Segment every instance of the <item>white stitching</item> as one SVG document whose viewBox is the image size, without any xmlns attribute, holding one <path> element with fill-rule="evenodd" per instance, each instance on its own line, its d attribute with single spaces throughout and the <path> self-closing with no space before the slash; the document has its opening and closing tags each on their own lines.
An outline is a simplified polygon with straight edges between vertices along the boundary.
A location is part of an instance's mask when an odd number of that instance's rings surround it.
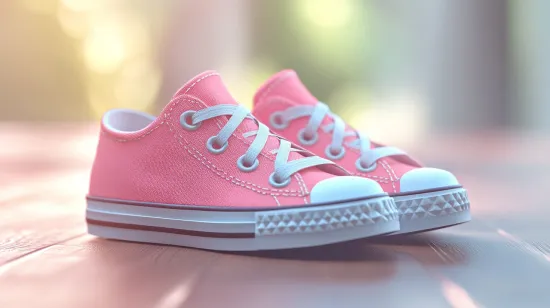
<svg viewBox="0 0 550 308">
<path fill-rule="evenodd" d="M 239 182 L 243 182 L 249 185 L 251 185 L 260 189 L 275 192 L 286 192 L 290 194 L 283 193 L 280 195 L 289 196 L 301 196 L 304 194 L 292 194 L 295 193 L 299 193 L 299 191 L 293 190 L 274 189 L 270 188 L 263 187 L 249 182 L 244 181 L 232 176 L 230 176 L 223 170 L 217 167 L 205 157 L 197 150 L 191 146 L 188 147 L 192 149 L 203 158 L 204 161 L 208 162 L 214 169 L 211 168 L 205 164 L 210 169 L 221 177 L 233 182 L 234 180 Z M 193 104 L 198 104 L 198 102 L 194 100 L 182 98 L 174 103 L 174 104 L 170 109 L 165 115 L 168 119 L 166 123 L 171 131 L 174 132 L 174 137 L 178 137 L 185 141 L 188 145 L 190 143 L 182 136 L 177 133 L 175 129 L 173 129 L 173 125 L 171 122 L 171 115 L 174 108 L 179 103 L 183 100 L 185 100 Z M 186 145 L 185 145 L 178 140 L 179 143 L 184 146 L 189 153 L 200 161 L 204 164 L 202 160 L 189 151 Z M 224 177 L 221 173 L 222 173 L 229 177 Z M 238 185 L 245 187 L 249 187 L 239 184 Z M 256 190 L 250 187 L 251 190 L 256 191 Z M 213 170 L 216 169 L 219 173 Z M 264 194 L 266 193 L 260 192 Z"/>
<path fill-rule="evenodd" d="M 378 178 L 372 178 L 369 176 L 357 173 L 353 174 L 350 175 L 357 176 L 368 178 L 380 183 L 388 184 L 392 182 L 389 180 L 382 179 Z"/>
<path fill-rule="evenodd" d="M 394 182 L 395 181 L 399 180 L 399 178 L 396 174 L 394 170 L 389 163 L 385 160 L 384 161 L 384 162 L 389 169 L 392 173 L 394 178 Z"/>
<path fill-rule="evenodd" d="M 213 168 L 227 176 L 239 182 L 243 182 L 249 185 L 265 190 L 276 192 L 298 193 L 301 191 L 294 190 L 282 189 L 278 189 L 268 188 L 238 179 L 238 178 L 231 176 L 226 172 L 224 170 L 217 167 L 197 150 L 193 147 L 189 145 L 188 147 L 190 148 L 203 158 L 202 159 L 212 166 Z M 174 132 L 174 137 L 178 137 L 182 139 L 186 144 L 190 144 L 184 137 L 179 134 L 178 135 L 172 125 L 171 121 L 166 121 L 166 123 L 169 127 L 170 131 Z M 171 113 L 173 108 L 171 108 L 167 115 L 168 118 L 171 118 Z M 191 100 L 187 100 L 189 103 L 198 104 L 198 102 Z M 302 194 L 297 196 L 303 196 L 303 192 Z M 186 147 L 186 145 L 183 146 Z"/>
<path fill-rule="evenodd" d="M 188 93 L 194 86 L 203 80 L 212 76 L 219 76 L 219 73 L 213 72 L 211 73 L 206 75 L 197 80 L 192 84 L 190 85 L 188 89 L 187 88 L 183 94 L 184 94 Z"/>
<path fill-rule="evenodd" d="M 382 165 L 382 166 L 388 175 L 391 181 L 393 181 L 393 179 L 392 175 L 388 169 L 387 170 L 385 163 L 384 165 L 384 160 L 380 160 L 380 165 Z"/>
<path fill-rule="evenodd" d="M 188 146 L 181 142 L 180 138 L 187 142 L 182 136 L 176 133 L 170 127 L 170 131 L 174 132 L 176 139 L 189 153 L 217 175 L 227 180 L 240 186 L 245 187 L 263 194 L 268 194 L 266 193 L 248 186 L 249 185 L 265 191 L 276 192 L 284 192 L 276 195 L 292 196 L 302 196 L 299 191 L 291 190 L 275 189 L 263 187 L 253 183 L 241 180 L 235 177 L 229 175 L 223 170 L 219 168 L 206 158 L 201 153 L 191 146 Z M 189 150 L 191 149 L 201 157 L 199 157 Z"/>
<path fill-rule="evenodd" d="M 310 194 L 309 193 L 307 186 L 304 181 L 302 176 L 300 175 L 302 174 L 296 174 L 295 176 L 300 184 L 301 188 L 302 186 L 304 190 L 305 188 L 305 193 L 303 199 L 305 204 L 309 204 L 309 203 L 306 196 Z M 303 187 L 302 185 L 303 183 Z"/>
<path fill-rule="evenodd" d="M 294 177 L 298 183 L 299 187 L 300 187 L 300 192 L 301 190 L 302 195 L 304 195 L 304 191 L 300 181 L 299 180 L 296 174 L 295 173 Z"/>
<path fill-rule="evenodd" d="M 351 173 L 351 175 L 358 176 L 366 177 L 370 178 L 383 180 L 390 181 L 391 179 L 387 177 L 376 176 L 374 175 L 370 175 L 362 173 Z"/>
<path fill-rule="evenodd" d="M 241 186 L 245 187 L 246 186 L 239 183 L 247 184 L 262 190 L 274 192 L 286 192 L 281 195 L 296 196 L 301 196 L 304 194 L 291 194 L 294 193 L 299 193 L 299 191 L 293 190 L 274 189 L 270 188 L 263 187 L 253 183 L 245 181 L 229 175 L 223 170 L 219 168 L 210 161 L 205 157 L 198 151 L 192 147 L 184 144 L 177 138 L 184 138 L 178 134 L 177 135 L 176 140 L 194 157 L 206 166 L 215 173 L 221 177 L 227 180 L 235 183 Z M 195 154 L 190 151 L 190 148 L 197 153 L 200 157 L 196 156 Z M 250 188 L 254 191 L 256 189 Z M 290 194 L 284 194 L 288 192 Z"/>
<path fill-rule="evenodd" d="M 197 150 L 191 146 L 189 147 L 181 142 L 178 137 L 185 141 L 188 145 L 190 143 L 182 136 L 178 134 L 174 128 L 172 123 L 170 122 L 173 109 L 183 100 L 187 101 L 193 104 L 201 104 L 197 100 L 181 98 L 173 98 L 173 103 L 168 112 L 163 116 L 170 121 L 161 121 L 157 126 L 152 128 L 144 135 L 137 137 L 139 138 L 125 139 L 119 139 L 103 131 L 104 135 L 113 140 L 119 142 L 126 142 L 132 140 L 139 140 L 150 134 L 163 124 L 167 124 L 170 131 L 173 132 L 176 139 L 189 153 L 209 169 L 219 176 L 229 181 L 234 184 L 244 187 L 262 194 L 267 195 L 268 193 L 255 189 L 254 187 L 263 190 L 278 193 L 269 193 L 270 195 L 275 196 L 281 195 L 284 196 L 297 196 L 299 197 L 304 196 L 304 192 L 301 186 L 302 191 L 277 189 L 263 187 L 250 182 L 244 181 L 232 176 L 228 176 L 228 173 L 217 167 L 205 157 Z M 199 82 L 211 76 L 219 75 L 216 73 L 212 73 L 201 78 L 191 85 L 184 93 L 186 93 L 194 87 Z M 233 134 L 238 139 L 242 141 L 246 144 L 251 144 L 248 142 L 238 137 L 237 135 Z M 202 157 L 202 158 L 197 157 L 194 153 L 190 152 L 190 148 Z M 272 161 L 273 159 L 262 153 L 261 154 Z M 245 185 L 246 184 L 251 185 L 252 187 Z"/>
<path fill-rule="evenodd" d="M 110 133 L 106 132 L 102 125 L 101 132 L 104 136 L 105 135 L 111 139 L 120 142 L 136 141 L 144 138 L 160 127 L 161 125 L 165 124 L 165 121 L 162 121 L 155 126 L 149 129 L 147 132 L 140 136 L 135 138 L 128 138 L 124 139 L 118 138 L 115 137 L 110 135 Z M 185 94 L 191 90 L 196 84 L 205 79 L 212 76 L 219 76 L 219 74 L 217 73 L 211 73 L 209 74 L 204 76 L 197 80 L 192 84 L 191 84 L 189 88 L 185 90 L 184 94 Z M 170 111 L 171 112 L 174 107 L 175 106 L 171 106 Z M 177 106 L 178 103 L 173 104 Z M 174 101 L 177 98 L 173 98 Z M 165 117 L 166 119 L 166 114 Z"/>
<path fill-rule="evenodd" d="M 274 82 L 267 86 L 267 88 L 263 91 L 258 99 L 259 100 L 261 100 L 265 98 L 265 96 L 271 92 L 275 86 L 279 84 L 283 81 L 289 78 L 293 74 L 292 72 L 288 72 L 287 74 L 274 81 Z"/>
<path fill-rule="evenodd" d="M 161 123 L 167 124 L 170 131 L 174 133 L 174 136 L 179 143 L 194 157 L 202 163 L 219 176 L 240 186 L 246 187 L 245 185 L 241 185 L 240 182 L 244 183 L 263 190 L 275 192 L 284 192 L 289 194 L 284 194 L 282 195 L 297 196 L 303 196 L 304 194 L 303 189 L 300 194 L 292 194 L 295 193 L 299 193 L 301 192 L 296 190 L 280 189 L 276 189 L 264 187 L 257 185 L 253 183 L 242 180 L 232 176 L 229 176 L 227 172 L 217 167 L 192 146 L 188 147 L 179 141 L 177 137 L 181 138 L 187 143 L 189 143 L 184 137 L 176 133 L 173 127 L 172 123 L 168 123 L 166 120 Z M 130 140 L 114 138 L 110 134 L 106 133 L 104 135 L 113 140 L 119 142 L 126 142 Z M 190 147 L 195 152 L 202 157 L 200 158 L 198 157 L 189 150 Z M 202 162 L 202 160 L 206 161 L 210 165 L 214 168 L 213 169 L 208 166 Z M 169 112 L 171 115 L 172 110 L 175 106 L 172 106 Z M 188 100 L 188 102 L 197 103 L 194 101 Z M 167 118 L 171 119 L 169 114 Z M 251 190 L 256 191 L 255 189 L 251 188 Z M 130 139 L 133 140 L 138 140 L 136 139 Z M 235 181 L 238 182 L 240 183 L 235 183 Z"/>
<path fill-rule="evenodd" d="M 276 196 L 272 196 L 274 199 L 277 205 L 277 206 L 281 206 L 281 205 L 279 201 Z"/>
<path fill-rule="evenodd" d="M 303 196 L 304 195 L 305 195 L 304 187 L 303 187 L 302 183 L 299 178 L 297 174 L 295 174 L 294 177 L 298 183 L 301 191 Z"/>
<path fill-rule="evenodd" d="M 221 173 L 216 171 L 217 167 L 210 162 L 206 163 L 200 158 L 191 152 L 189 148 L 179 140 L 177 140 L 188 152 L 190 154 L 198 160 L 209 169 L 222 178 L 226 179 L 232 183 L 249 189 L 265 195 L 278 196 L 280 195 L 285 196 L 294 196 L 298 197 L 303 196 L 299 194 L 285 193 L 267 193 L 263 191 L 253 188 L 256 187 L 260 189 L 269 190 L 266 188 L 260 187 L 252 183 L 246 182 L 238 179 L 232 176 L 225 176 Z M 254 186 L 254 187 L 249 186 L 242 183 L 245 183 Z M 275 191 L 274 189 L 270 191 Z M 201 154 L 197 152 L 199 155 Z M 284 190 L 279 190 L 282 191 Z"/>
<path fill-rule="evenodd" d="M 381 160 L 381 164 L 386 171 L 390 177 L 392 186 L 393 188 L 393 192 L 395 193 L 397 192 L 394 181 L 390 172 L 387 168 L 384 160 Z"/>
<path fill-rule="evenodd" d="M 304 193 L 305 195 L 309 195 L 309 193 L 310 193 L 304 180 L 303 179 L 302 175 L 298 173 L 297 172 L 296 176 L 303 185 Z"/>
</svg>

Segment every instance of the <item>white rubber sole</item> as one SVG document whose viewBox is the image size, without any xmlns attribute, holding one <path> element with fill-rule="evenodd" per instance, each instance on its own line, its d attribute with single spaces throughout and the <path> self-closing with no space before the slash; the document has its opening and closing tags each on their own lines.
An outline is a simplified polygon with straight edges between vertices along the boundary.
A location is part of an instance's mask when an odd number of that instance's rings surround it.
<svg viewBox="0 0 550 308">
<path fill-rule="evenodd" d="M 470 205 L 466 190 L 462 188 L 455 188 L 445 190 L 416 194 L 393 197 L 399 212 L 401 230 L 392 234 L 400 234 L 425 231 L 442 228 L 458 224 L 467 222 L 471 220 Z"/>
<path fill-rule="evenodd" d="M 296 207 L 287 207 L 279 209 L 250 211 L 193 207 L 181 207 L 170 205 L 148 204 L 143 203 L 131 204 L 116 200 L 88 199 L 86 215 L 89 233 L 103 238 L 191 247 L 213 250 L 230 251 L 247 251 L 281 249 L 316 246 L 352 240 L 390 233 L 399 230 L 398 214 L 393 199 L 387 196 L 379 197 L 327 205 Z"/>
</svg>

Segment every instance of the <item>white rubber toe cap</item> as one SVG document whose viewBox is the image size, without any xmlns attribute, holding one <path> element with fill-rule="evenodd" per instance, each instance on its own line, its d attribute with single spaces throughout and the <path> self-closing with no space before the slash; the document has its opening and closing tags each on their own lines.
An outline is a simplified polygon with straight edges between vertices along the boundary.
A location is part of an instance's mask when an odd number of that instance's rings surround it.
<svg viewBox="0 0 550 308">
<path fill-rule="evenodd" d="M 455 176 L 451 173 L 444 170 L 433 168 L 418 168 L 407 172 L 400 178 L 400 192 L 407 192 L 434 189 L 460 185 Z"/>
<path fill-rule="evenodd" d="M 372 180 L 365 178 L 353 176 L 339 176 L 323 180 L 316 184 L 311 191 L 310 195 L 311 203 L 320 203 L 337 202 L 345 200 L 361 198 L 377 195 L 384 194 L 383 190 L 378 183 Z"/>
</svg>

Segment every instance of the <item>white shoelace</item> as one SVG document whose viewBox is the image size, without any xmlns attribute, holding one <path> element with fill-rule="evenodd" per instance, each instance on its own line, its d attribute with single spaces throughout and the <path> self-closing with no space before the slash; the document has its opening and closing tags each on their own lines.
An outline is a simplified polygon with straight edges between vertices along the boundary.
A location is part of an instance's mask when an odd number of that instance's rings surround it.
<svg viewBox="0 0 550 308">
<path fill-rule="evenodd" d="M 271 123 L 276 127 L 284 128 L 289 122 L 302 117 L 309 117 L 309 121 L 306 127 L 300 132 L 299 137 L 300 142 L 307 144 L 313 144 L 317 139 L 317 132 L 320 127 L 326 133 L 332 133 L 332 141 L 325 151 L 328 157 L 335 159 L 342 158 L 345 153 L 344 143 L 345 137 L 357 137 L 354 141 L 345 143 L 348 147 L 360 150 L 360 157 L 356 162 L 357 169 L 364 172 L 371 170 L 378 160 L 384 157 L 400 155 L 408 155 L 403 151 L 394 147 L 378 147 L 371 150 L 371 142 L 369 138 L 356 131 L 346 131 L 346 124 L 340 117 L 332 113 L 327 105 L 319 101 L 315 106 L 303 105 L 292 107 L 280 112 L 274 113 L 271 119 Z M 327 115 L 334 121 L 331 124 L 320 126 Z"/>
<path fill-rule="evenodd" d="M 259 128 L 255 131 L 250 131 L 243 134 L 244 137 L 256 136 L 243 156 L 242 155 L 236 163 L 241 171 L 250 172 L 255 170 L 258 165 L 258 157 L 265 146 L 270 136 L 278 138 L 280 143 L 279 148 L 271 151 L 272 155 L 276 153 L 276 157 L 274 165 L 274 170 L 269 179 L 272 186 L 279 187 L 285 187 L 290 181 L 290 177 L 295 173 L 301 170 L 319 165 L 330 164 L 334 164 L 332 161 L 316 156 L 305 157 L 300 159 L 293 160 L 289 162 L 288 159 L 290 152 L 304 152 L 298 149 L 293 149 L 290 142 L 276 135 L 271 134 L 268 127 L 255 119 L 245 107 L 238 105 L 228 105 L 222 104 L 196 111 L 188 111 L 183 114 L 180 121 L 182 126 L 190 130 L 197 129 L 203 121 L 222 116 L 230 116 L 229 120 L 216 136 L 211 137 L 207 143 L 207 149 L 213 153 L 220 153 L 224 151 L 227 146 L 229 139 L 239 126 L 246 119 L 250 119 L 255 121 Z M 191 120 L 191 124 L 187 123 Z"/>
</svg>

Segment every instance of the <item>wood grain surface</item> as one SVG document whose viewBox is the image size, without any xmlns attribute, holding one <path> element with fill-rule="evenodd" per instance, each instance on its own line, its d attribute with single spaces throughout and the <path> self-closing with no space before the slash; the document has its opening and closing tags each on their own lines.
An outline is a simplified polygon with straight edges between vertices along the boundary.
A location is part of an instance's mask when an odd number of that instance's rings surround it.
<svg viewBox="0 0 550 308">
<path fill-rule="evenodd" d="M 97 127 L 83 124 L 44 125 L 1 124 L 0 129 L 0 213 L 0 307 L 133 307 L 236 307 L 240 308 L 323 307 L 550 307 L 550 212 L 547 199 L 550 180 L 550 164 L 539 152 L 550 150 L 550 142 L 534 136 L 515 134 L 495 134 L 433 138 L 418 143 L 439 145 L 429 151 L 426 146 L 411 150 L 425 162 L 453 170 L 469 190 L 474 216 L 473 222 L 452 228 L 416 235 L 377 238 L 315 248 L 253 253 L 221 253 L 187 248 L 105 240 L 87 235 L 84 222 L 85 196 L 96 139 Z"/>
</svg>

